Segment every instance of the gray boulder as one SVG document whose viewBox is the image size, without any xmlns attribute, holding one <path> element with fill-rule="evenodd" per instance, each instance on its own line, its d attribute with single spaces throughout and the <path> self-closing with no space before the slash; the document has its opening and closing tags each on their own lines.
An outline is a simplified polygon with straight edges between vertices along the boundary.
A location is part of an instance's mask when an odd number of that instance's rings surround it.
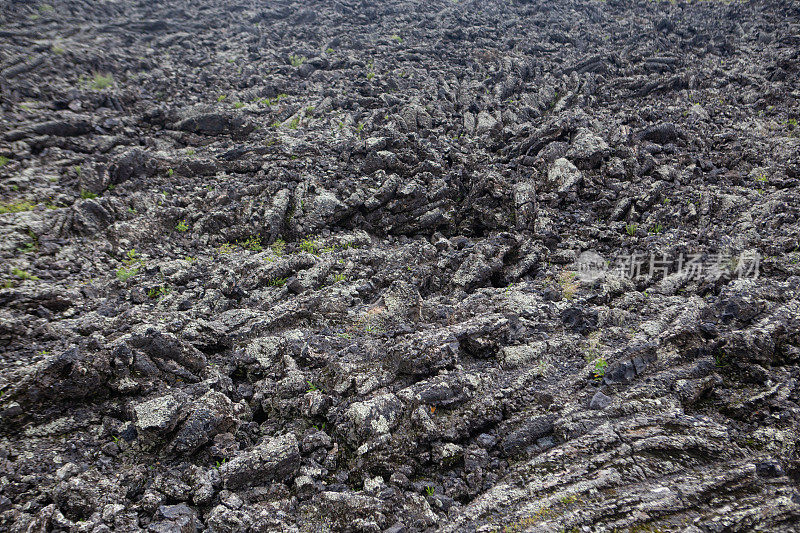
<svg viewBox="0 0 800 533">
<path fill-rule="evenodd" d="M 238 421 L 234 413 L 233 404 L 228 397 L 218 391 L 210 391 L 199 399 L 191 404 L 188 417 L 179 430 L 171 445 L 174 451 L 180 453 L 192 453 L 205 444 L 209 442 L 218 434 L 229 431 L 237 425 Z"/>
<path fill-rule="evenodd" d="M 300 464 L 300 454 L 297 440 L 292 432 L 278 437 L 265 439 L 255 447 L 238 455 L 220 467 L 219 471 L 225 488 L 236 489 L 277 481 L 281 482 L 289 480 L 297 474 Z"/>
<path fill-rule="evenodd" d="M 557 190 L 559 195 L 565 195 L 571 192 L 576 192 L 583 181 L 583 176 L 580 170 L 568 160 L 564 158 L 558 158 L 548 172 L 547 181 L 550 188 Z"/>
<path fill-rule="evenodd" d="M 607 142 L 595 133 L 585 128 L 581 128 L 574 138 L 572 145 L 567 152 L 566 157 L 572 160 L 579 168 L 588 169 L 599 168 L 603 161 L 612 152 Z"/>
</svg>

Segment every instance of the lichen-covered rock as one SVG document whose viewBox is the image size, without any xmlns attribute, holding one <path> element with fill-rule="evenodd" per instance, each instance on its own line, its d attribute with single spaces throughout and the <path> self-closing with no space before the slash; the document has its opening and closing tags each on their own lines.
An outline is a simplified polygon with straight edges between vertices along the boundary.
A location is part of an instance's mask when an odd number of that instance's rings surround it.
<svg viewBox="0 0 800 533">
<path fill-rule="evenodd" d="M 402 404 L 394 394 L 385 394 L 364 402 L 357 402 L 351 405 L 343 414 L 345 428 L 347 439 L 352 445 L 357 446 L 365 441 L 374 439 L 388 434 L 397 424 L 402 412 Z"/>
<path fill-rule="evenodd" d="M 186 399 L 180 395 L 167 395 L 142 402 L 133 407 L 136 428 L 140 431 L 145 432 L 151 431 L 158 433 L 167 433 L 173 430 L 178 422 L 181 409 L 186 404 Z"/>
<path fill-rule="evenodd" d="M 611 148 L 602 137 L 585 128 L 580 128 L 576 134 L 572 144 L 566 154 L 566 157 L 574 162 L 579 168 L 588 169 L 599 168 L 603 161 L 611 152 Z"/>
<path fill-rule="evenodd" d="M 240 453 L 220 467 L 220 476 L 225 487 L 231 489 L 235 489 L 277 481 L 281 482 L 290 480 L 298 471 L 300 464 L 300 457 L 297 439 L 291 432 L 279 437 L 265 439 L 251 449 Z"/>
<path fill-rule="evenodd" d="M 227 113 L 223 113 L 207 108 L 201 107 L 196 109 L 192 109 L 184 113 L 183 116 L 175 126 L 179 130 L 211 136 L 218 135 L 242 136 L 252 131 L 253 126 L 246 121 L 243 117 Z"/>
<path fill-rule="evenodd" d="M 583 176 L 580 170 L 568 160 L 564 158 L 559 158 L 553 164 L 548 172 L 547 179 L 548 185 L 562 195 L 575 191 L 581 184 L 583 180 Z"/>
<path fill-rule="evenodd" d="M 186 453 L 190 454 L 209 442 L 218 434 L 227 432 L 236 427 L 239 422 L 230 399 L 222 393 L 214 391 L 210 391 L 188 406 L 189 413 L 186 419 L 181 425 L 170 445 L 171 449 L 176 453 L 182 454 Z"/>
<path fill-rule="evenodd" d="M 797 2 L 444 1 L 342 2 L 176 0 L 161 2 L 3 2 L 0 48 L 0 531 L 418 532 L 569 531 L 797 531 L 800 518 L 798 439 L 800 432 L 800 154 Z"/>
</svg>

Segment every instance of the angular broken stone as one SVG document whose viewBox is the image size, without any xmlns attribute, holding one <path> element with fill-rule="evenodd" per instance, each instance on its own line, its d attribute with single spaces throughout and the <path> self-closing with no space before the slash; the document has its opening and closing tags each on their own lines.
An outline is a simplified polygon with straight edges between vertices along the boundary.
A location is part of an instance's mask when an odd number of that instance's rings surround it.
<svg viewBox="0 0 800 533">
<path fill-rule="evenodd" d="M 251 449 L 241 452 L 219 468 L 221 478 L 225 487 L 231 489 L 238 489 L 250 486 L 267 484 L 274 481 L 286 481 L 292 478 L 298 471 L 300 464 L 300 456 L 298 442 L 294 434 L 289 433 L 282 436 L 265 439 Z"/>
</svg>

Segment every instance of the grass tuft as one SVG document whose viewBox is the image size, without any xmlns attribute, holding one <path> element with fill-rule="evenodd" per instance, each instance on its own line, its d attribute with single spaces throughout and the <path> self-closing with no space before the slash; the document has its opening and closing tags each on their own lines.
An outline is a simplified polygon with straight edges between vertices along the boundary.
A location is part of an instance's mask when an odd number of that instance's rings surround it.
<svg viewBox="0 0 800 533">
<path fill-rule="evenodd" d="M 90 87 L 95 90 L 104 90 L 109 88 L 113 86 L 114 84 L 113 76 L 111 74 L 107 74 L 95 73 L 90 83 Z"/>
<path fill-rule="evenodd" d="M 4 203 L 0 204 L 0 214 L 13 213 L 28 211 L 32 210 L 35 205 L 27 201 L 16 201 L 12 202 Z"/>
<path fill-rule="evenodd" d="M 37 276 L 32 275 L 26 271 L 22 270 L 18 268 L 13 268 L 11 272 L 15 276 L 20 279 L 25 280 L 40 280 Z"/>
</svg>

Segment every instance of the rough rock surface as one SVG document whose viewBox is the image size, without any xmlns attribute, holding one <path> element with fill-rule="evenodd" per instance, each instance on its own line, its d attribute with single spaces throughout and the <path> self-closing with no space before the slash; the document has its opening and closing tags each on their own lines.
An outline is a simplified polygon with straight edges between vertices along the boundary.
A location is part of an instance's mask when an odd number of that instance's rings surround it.
<svg viewBox="0 0 800 533">
<path fill-rule="evenodd" d="M 464 0 L 306 1 L 184 0 L 1 2 L 0 8 L 0 530 L 12 532 L 471 531 L 800 531 L 800 193 L 800 56 L 800 5 L 793 1 Z M 606 260 L 635 253 L 672 261 L 658 276 L 578 276 L 589 251 Z M 676 272 L 678 255 L 697 255 L 711 269 Z M 758 277 L 737 267 L 747 254 L 760 256 Z"/>
</svg>

